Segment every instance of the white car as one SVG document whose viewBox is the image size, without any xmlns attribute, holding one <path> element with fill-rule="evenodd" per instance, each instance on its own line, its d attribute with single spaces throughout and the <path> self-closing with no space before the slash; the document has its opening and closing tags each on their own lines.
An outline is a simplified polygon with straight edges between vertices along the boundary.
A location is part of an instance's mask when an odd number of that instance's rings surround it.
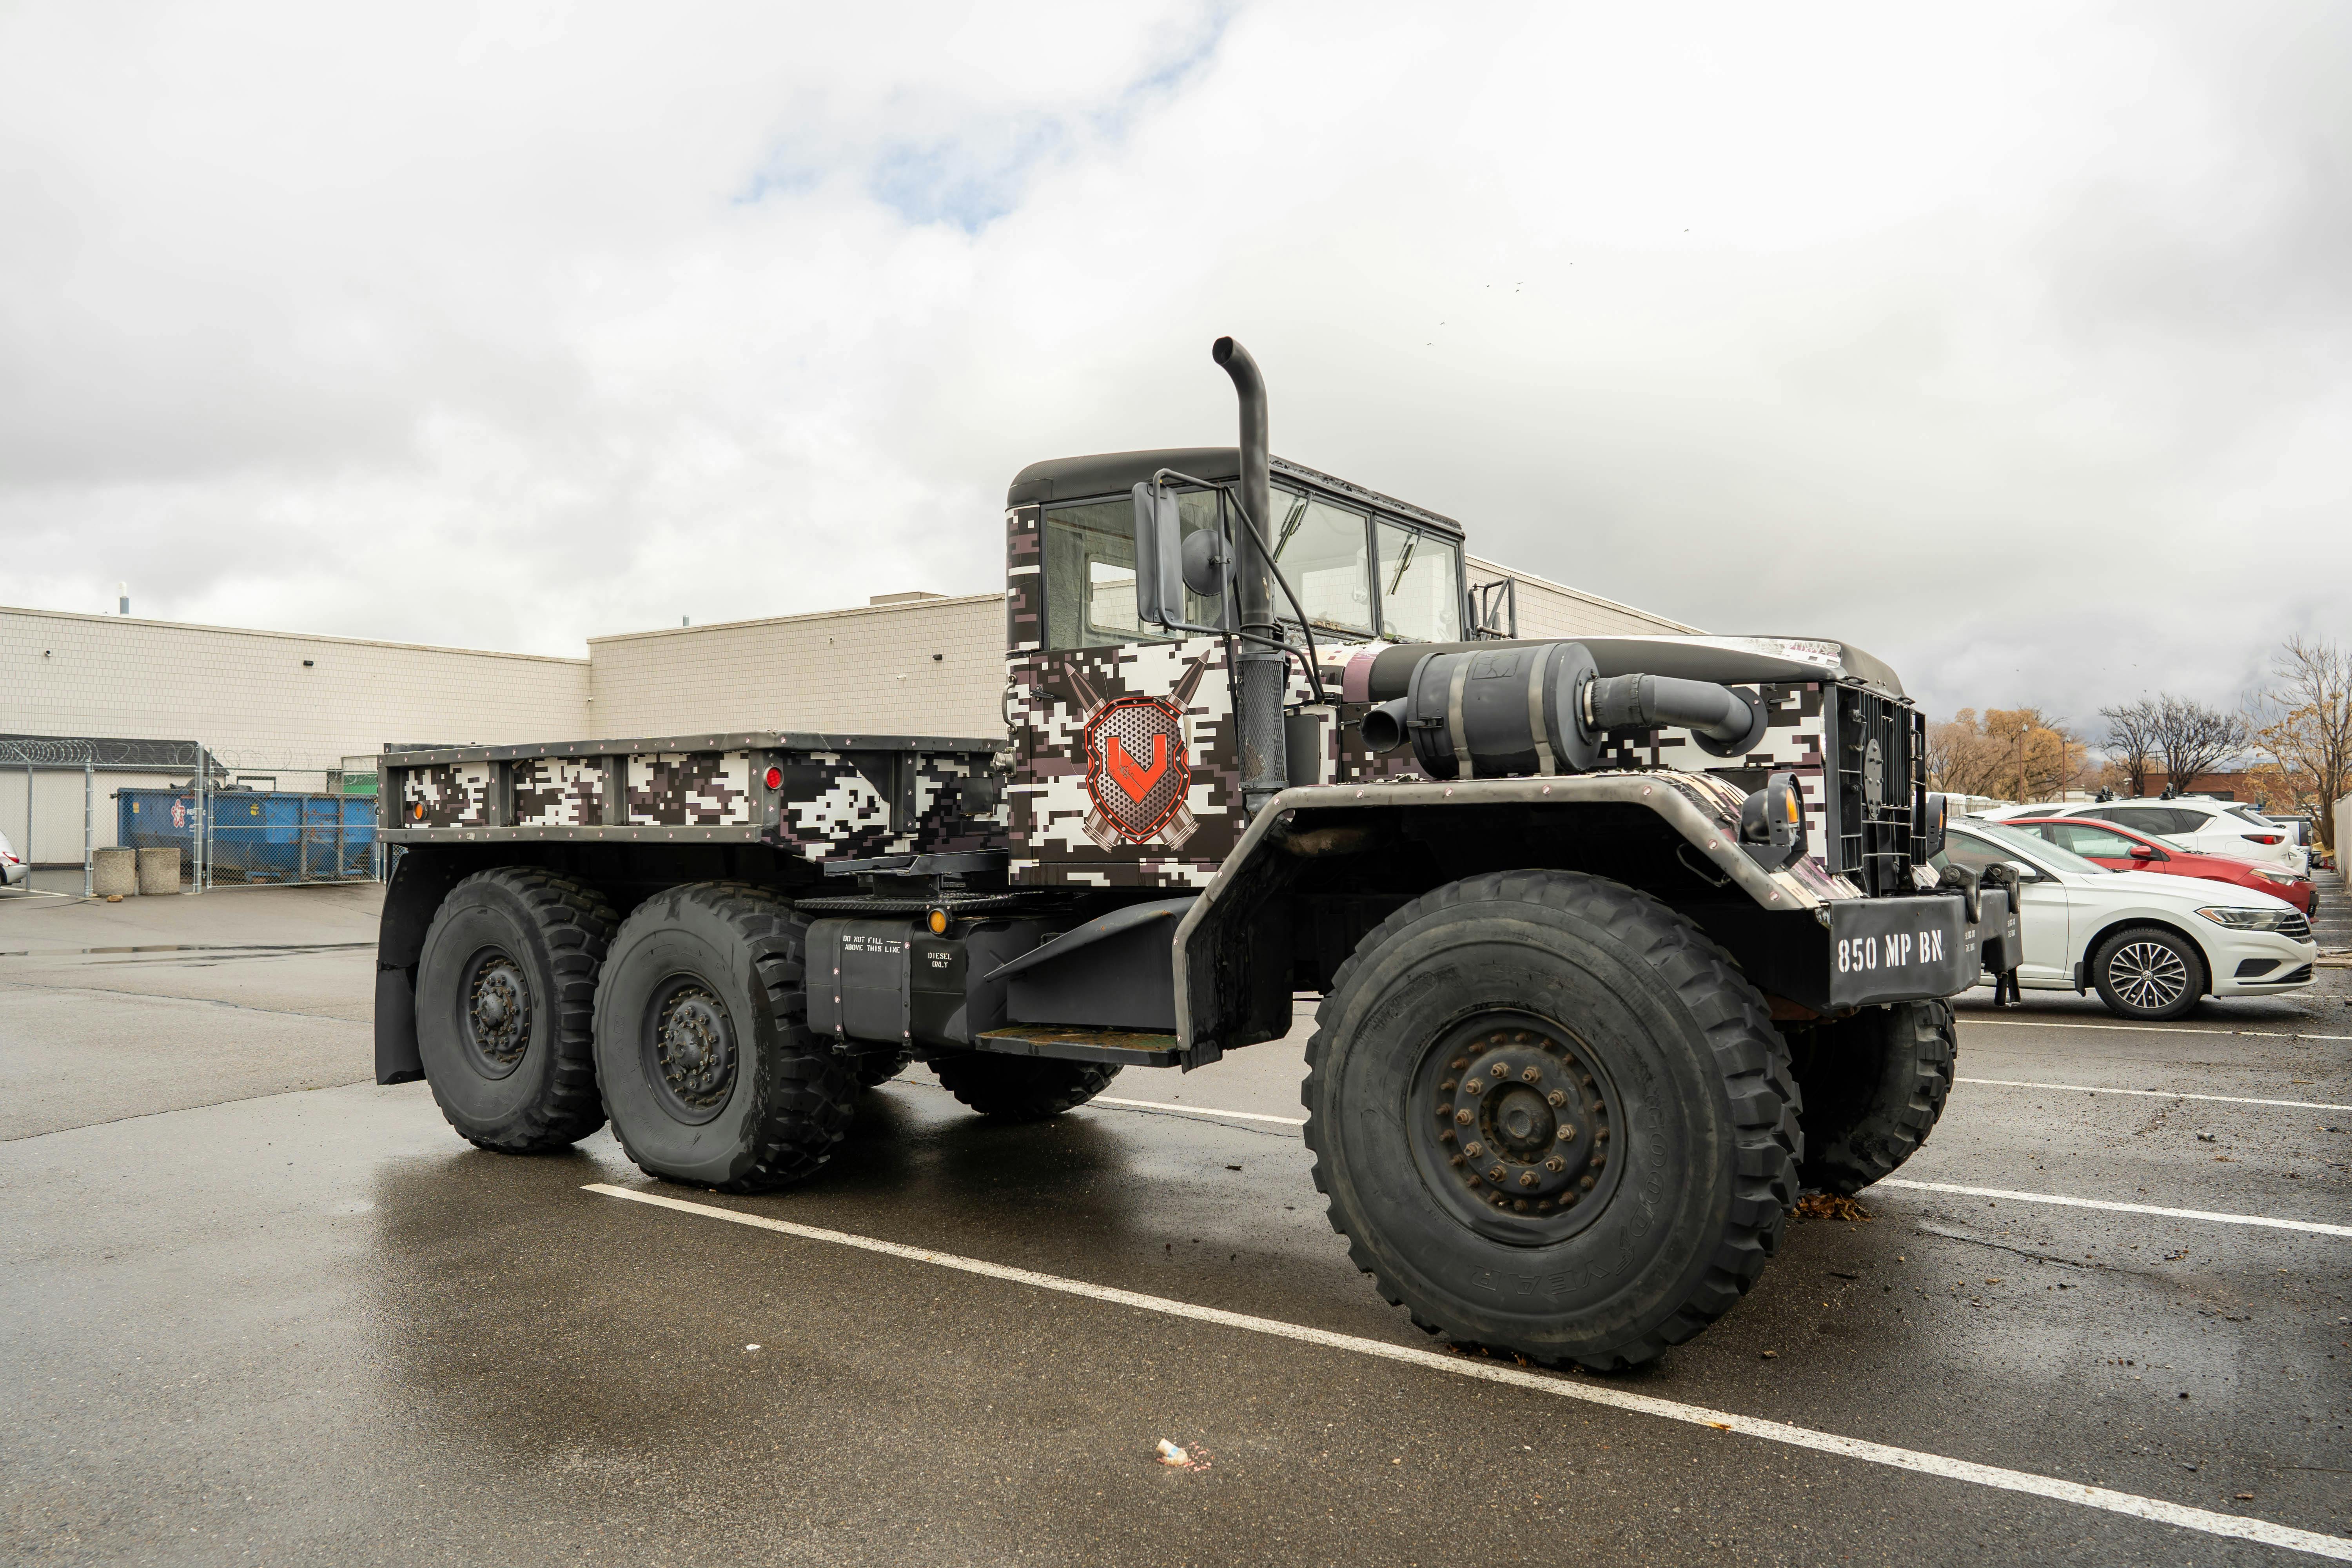
<svg viewBox="0 0 2352 1568">
<path fill-rule="evenodd" d="M 2167 1020 L 2185 1016 L 2204 996 L 2274 995 L 2311 984 L 2317 948 L 2304 913 L 2271 895 L 2209 880 L 2137 871 L 2111 871 L 2024 830 L 1974 817 L 1951 826 L 1935 865 L 1955 864 L 1978 873 L 2000 861 L 2017 868 L 2023 955 L 2018 975 L 2021 989 L 2096 991 L 2111 1012 L 2131 1020 Z"/>
<path fill-rule="evenodd" d="M 2309 852 L 2292 831 L 2242 805 L 2200 797 L 2182 797 L 2169 800 L 2146 798 L 2084 805 L 2009 806 L 1988 815 L 1994 820 L 2037 815 L 2108 821 L 2158 838 L 2192 853 L 2227 856 L 2249 861 L 2280 865 L 2298 875 L 2309 874 Z"/>
<path fill-rule="evenodd" d="M 22 885 L 29 877 L 29 867 L 18 858 L 5 833 L 0 833 L 0 887 L 16 887 Z"/>
</svg>

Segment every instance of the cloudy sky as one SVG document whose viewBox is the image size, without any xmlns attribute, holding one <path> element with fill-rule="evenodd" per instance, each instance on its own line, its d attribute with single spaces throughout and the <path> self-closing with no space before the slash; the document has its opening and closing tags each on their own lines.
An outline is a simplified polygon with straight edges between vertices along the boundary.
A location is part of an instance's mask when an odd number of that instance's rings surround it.
<svg viewBox="0 0 2352 1568">
<path fill-rule="evenodd" d="M 2336 5 L 1943 6 L 1186 5 L 1104 6 L 405 6 L 14 5 L 0 10 L 0 604 L 104 611 L 125 579 L 141 615 L 569 654 L 592 634 L 854 605 L 880 591 L 999 587 L 1002 487 L 1025 461 L 1089 450 L 1230 441 L 1233 405 L 1207 345 L 1234 332 L 1268 372 L 1276 450 L 1463 519 L 1479 553 L 1710 628 L 1844 636 L 1891 660 L 1931 710 L 2037 701 L 2071 717 L 2158 687 L 2229 699 L 2289 631 L 2352 637 L 2352 7 Z"/>
</svg>

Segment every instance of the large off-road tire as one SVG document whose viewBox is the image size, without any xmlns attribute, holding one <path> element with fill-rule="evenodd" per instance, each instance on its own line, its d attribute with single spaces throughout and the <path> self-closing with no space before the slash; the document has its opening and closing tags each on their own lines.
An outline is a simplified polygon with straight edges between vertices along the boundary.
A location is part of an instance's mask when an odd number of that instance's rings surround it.
<svg viewBox="0 0 2352 1568">
<path fill-rule="evenodd" d="M 969 1109 L 997 1120 L 1025 1122 L 1045 1120 L 1072 1109 L 1097 1096 L 1121 1070 L 1119 1066 L 979 1052 L 959 1052 L 937 1056 L 931 1064 L 942 1085 Z"/>
<path fill-rule="evenodd" d="M 614 940 L 595 1006 L 595 1059 L 606 1105 L 622 1146 L 641 1169 L 664 1179 L 740 1193 L 769 1190 L 805 1178 L 822 1166 L 850 1124 L 857 1086 L 850 1060 L 806 1029 L 803 923 L 778 895 L 746 884 L 719 882 L 675 887 L 650 898 L 628 916 Z"/>
<path fill-rule="evenodd" d="M 1892 1173 L 1927 1141 L 1946 1102 L 1956 1074 L 1958 1035 L 1950 1003 L 1938 999 L 1866 1008 L 1852 1016 L 1817 1026 L 1797 1043 L 1798 1079 L 1802 1087 L 1803 1159 L 1798 1172 L 1805 1186 L 1850 1195 Z"/>
<path fill-rule="evenodd" d="M 1752 1285 L 1780 1240 L 1801 1147 L 1799 1092 L 1764 999 L 1696 926 L 1650 896 L 1587 874 L 1531 870 L 1474 877 L 1433 890 L 1389 917 L 1339 969 L 1307 1048 L 1306 1137 L 1331 1222 L 1384 1296 L 1430 1332 L 1545 1362 L 1608 1371 L 1640 1363 L 1699 1332 Z"/>
<path fill-rule="evenodd" d="M 2157 926 L 2140 926 L 2118 931 L 2104 941 L 2088 962 L 2088 977 L 2110 1012 L 2130 1021 L 2163 1022 L 2178 1019 L 2192 1012 L 2210 984 L 2202 954 L 2191 941 L 2174 931 Z"/>
<path fill-rule="evenodd" d="M 416 1033 L 421 1061 L 435 1100 L 456 1130 L 482 1148 L 520 1154 L 566 1147 L 604 1125 L 591 1044 L 593 995 L 618 917 L 601 893 L 582 883 L 537 868 L 511 867 L 476 873 L 457 883 L 435 912 L 421 948 L 416 982 Z"/>
</svg>

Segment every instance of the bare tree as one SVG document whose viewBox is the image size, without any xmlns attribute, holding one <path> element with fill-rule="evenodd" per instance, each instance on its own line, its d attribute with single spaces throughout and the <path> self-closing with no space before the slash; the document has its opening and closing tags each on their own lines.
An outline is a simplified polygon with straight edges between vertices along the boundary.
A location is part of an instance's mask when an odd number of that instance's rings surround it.
<svg viewBox="0 0 2352 1568">
<path fill-rule="evenodd" d="M 2171 788 L 2178 792 L 2189 790 L 2200 775 L 2242 752 L 2250 742 L 2249 728 L 2244 719 L 2189 699 L 2161 693 L 2153 704 L 2154 724 L 2151 739 Z"/>
<path fill-rule="evenodd" d="M 2099 710 L 2108 725 L 2105 746 L 2114 765 L 2118 768 L 2127 782 L 2129 794 L 2136 797 L 2146 795 L 2156 751 L 2158 724 L 2156 703 L 2146 699 Z"/>
<path fill-rule="evenodd" d="M 2311 780 L 2316 790 L 2320 835 L 2331 850 L 2336 849 L 2332 804 L 2352 787 L 2352 653 L 2331 642 L 2299 636 L 2290 638 L 2275 655 L 2273 683 L 2258 697 L 2255 738 L 2289 777 L 2300 774 Z"/>
</svg>

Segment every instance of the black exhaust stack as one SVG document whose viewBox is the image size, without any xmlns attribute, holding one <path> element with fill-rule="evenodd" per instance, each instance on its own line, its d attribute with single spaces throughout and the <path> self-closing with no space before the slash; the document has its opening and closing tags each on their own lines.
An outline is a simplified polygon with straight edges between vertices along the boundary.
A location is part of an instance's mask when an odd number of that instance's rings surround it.
<svg viewBox="0 0 2352 1568">
<path fill-rule="evenodd" d="M 1286 682 L 1286 656 L 1261 644 L 1244 641 L 1238 651 L 1242 790 L 1244 814 L 1250 816 L 1287 784 L 1283 701 Z M 1263 535 L 1271 526 L 1267 399 L 1263 376 L 1250 353 L 1232 337 L 1220 337 L 1213 347 L 1213 358 L 1234 382 L 1239 405 L 1239 490 L 1241 502 L 1256 531 Z M 1272 567 L 1256 543 L 1234 541 L 1235 619 L 1241 630 L 1255 637 L 1282 641 L 1282 630 L 1275 612 Z M 1244 527 L 1236 535 L 1247 536 L 1253 529 Z"/>
</svg>

